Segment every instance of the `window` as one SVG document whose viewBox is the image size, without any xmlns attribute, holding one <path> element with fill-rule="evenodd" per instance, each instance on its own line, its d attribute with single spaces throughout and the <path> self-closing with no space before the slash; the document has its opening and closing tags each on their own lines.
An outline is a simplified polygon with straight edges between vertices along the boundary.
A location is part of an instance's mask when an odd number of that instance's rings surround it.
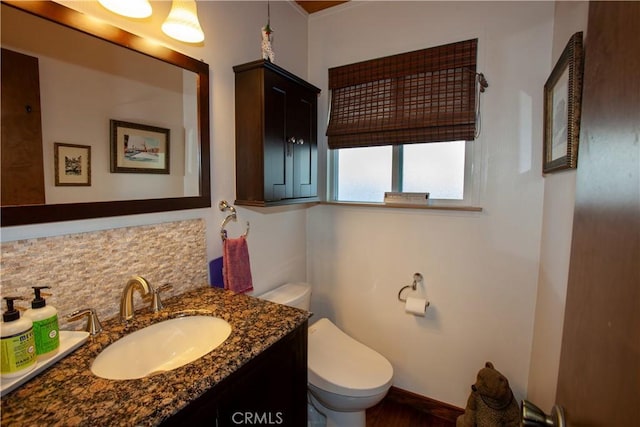
<svg viewBox="0 0 640 427">
<path fill-rule="evenodd" d="M 333 165 L 332 179 L 334 183 L 330 199 L 335 201 L 352 202 L 384 202 L 384 192 L 430 192 L 431 204 L 464 205 L 474 204 L 476 192 L 472 182 L 474 181 L 473 152 L 477 145 L 462 141 L 453 142 L 413 144 L 394 146 L 363 147 L 333 150 L 331 158 Z"/>
<path fill-rule="evenodd" d="M 393 167 L 391 146 L 381 146 L 379 147 L 368 147 L 344 149 L 336 151 L 337 169 L 337 191 L 333 200 L 341 201 L 364 202 L 382 202 L 386 191 L 392 191 L 392 173 Z"/>
<path fill-rule="evenodd" d="M 383 202 L 385 192 L 429 192 L 431 200 L 446 200 L 448 204 L 470 204 L 475 193 L 473 159 L 478 144 L 473 142 L 476 136 L 480 94 L 487 86 L 484 76 L 476 71 L 477 39 L 464 41 L 333 68 L 329 70 L 330 116 L 327 131 L 331 170 L 330 200 L 361 202 Z"/>
<path fill-rule="evenodd" d="M 455 141 L 457 142 L 422 144 L 415 144 L 403 146 L 402 167 L 402 179 L 398 191 L 413 192 L 429 192 L 432 199 L 440 199 L 462 200 L 464 196 L 465 148 L 465 141 Z"/>
</svg>

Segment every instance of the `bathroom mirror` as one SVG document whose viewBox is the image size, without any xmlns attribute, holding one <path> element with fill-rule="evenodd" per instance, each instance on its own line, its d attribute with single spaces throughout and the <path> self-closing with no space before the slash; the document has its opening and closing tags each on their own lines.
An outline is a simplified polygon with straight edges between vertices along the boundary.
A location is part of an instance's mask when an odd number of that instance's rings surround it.
<svg viewBox="0 0 640 427">
<path fill-rule="evenodd" d="M 33 24 L 34 20 L 42 21 L 44 25 L 69 33 L 58 36 L 57 50 L 63 57 L 78 56 L 80 51 L 92 58 L 89 64 L 77 64 L 73 58 L 73 78 L 62 79 L 70 72 L 58 70 L 55 80 L 51 76 L 51 63 L 60 63 L 69 58 L 50 57 L 48 53 L 39 59 L 42 124 L 43 166 L 45 178 L 45 203 L 27 204 L 5 203 L 1 206 L 1 226 L 10 226 L 210 207 L 209 88 L 209 65 L 51 1 L 2 1 L 3 47 L 10 27 L 30 31 L 36 37 L 18 33 L 13 39 L 55 39 L 41 33 L 40 24 Z M 116 145 L 114 124 L 128 123 L 123 132 L 132 132 L 138 138 L 147 137 L 147 126 L 153 138 L 169 138 L 161 143 L 168 149 L 162 165 L 164 173 L 150 173 L 145 164 L 135 168 L 110 169 L 112 149 Z M 60 186 L 56 173 L 58 150 L 71 155 L 91 153 L 90 185 Z M 6 48 L 33 56 L 33 46 L 19 47 L 12 45 Z M 103 87 L 103 93 L 89 93 L 84 84 Z M 108 99 L 114 93 L 123 93 L 130 98 Z M 5 25 L 5 16 L 11 16 L 11 25 Z M 18 19 L 26 19 L 29 24 L 16 24 Z M 70 38 L 77 36 L 84 38 L 81 42 Z M 52 104 L 64 101 L 64 105 Z"/>
</svg>

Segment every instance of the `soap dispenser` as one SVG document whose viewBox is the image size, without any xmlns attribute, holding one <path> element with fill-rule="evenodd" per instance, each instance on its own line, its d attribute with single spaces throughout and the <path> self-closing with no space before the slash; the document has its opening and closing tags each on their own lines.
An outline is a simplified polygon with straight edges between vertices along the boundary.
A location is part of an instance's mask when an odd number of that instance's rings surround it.
<svg viewBox="0 0 640 427">
<path fill-rule="evenodd" d="M 1 361 L 0 374 L 1 378 L 12 378 L 20 376 L 27 373 L 35 368 L 37 359 L 33 331 L 32 322 L 29 318 L 23 317 L 21 318 L 18 310 L 14 308 L 14 300 L 21 299 L 18 297 L 4 297 L 7 305 L 7 310 L 3 313 L 1 325 L 0 356 Z"/>
<path fill-rule="evenodd" d="M 31 309 L 26 310 L 25 314 L 33 323 L 33 331 L 35 342 L 37 356 L 38 360 L 44 360 L 53 356 L 58 352 L 60 343 L 59 332 L 59 327 L 57 310 L 53 307 L 46 304 L 46 300 L 41 295 L 41 290 L 51 288 L 48 286 L 33 286 L 35 297 L 32 301 L 31 305 Z"/>
</svg>

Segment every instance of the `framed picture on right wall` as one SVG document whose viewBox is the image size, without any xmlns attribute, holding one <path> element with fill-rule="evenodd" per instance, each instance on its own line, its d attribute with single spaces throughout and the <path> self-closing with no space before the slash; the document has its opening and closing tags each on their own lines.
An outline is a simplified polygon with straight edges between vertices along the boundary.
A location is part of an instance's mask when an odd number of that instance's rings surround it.
<svg viewBox="0 0 640 427">
<path fill-rule="evenodd" d="M 577 167 L 577 159 L 579 139 L 583 68 L 584 56 L 582 40 L 582 32 L 577 32 L 571 37 L 544 86 L 544 123 L 543 146 L 543 161 L 542 170 L 543 174 Z"/>
</svg>

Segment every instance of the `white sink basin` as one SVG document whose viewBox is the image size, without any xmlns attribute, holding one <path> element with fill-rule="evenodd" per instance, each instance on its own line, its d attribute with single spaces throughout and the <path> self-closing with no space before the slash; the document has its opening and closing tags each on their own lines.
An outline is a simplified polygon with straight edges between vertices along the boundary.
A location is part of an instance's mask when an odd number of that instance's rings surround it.
<svg viewBox="0 0 640 427">
<path fill-rule="evenodd" d="M 229 323 L 220 318 L 209 316 L 186 316 L 163 321 L 144 328 L 123 337 L 105 348 L 96 358 L 91 367 L 91 371 L 98 377 L 115 380 L 121 380 L 141 378 L 174 369 L 194 361 L 208 353 L 223 343 L 231 333 L 231 327 Z"/>
</svg>

